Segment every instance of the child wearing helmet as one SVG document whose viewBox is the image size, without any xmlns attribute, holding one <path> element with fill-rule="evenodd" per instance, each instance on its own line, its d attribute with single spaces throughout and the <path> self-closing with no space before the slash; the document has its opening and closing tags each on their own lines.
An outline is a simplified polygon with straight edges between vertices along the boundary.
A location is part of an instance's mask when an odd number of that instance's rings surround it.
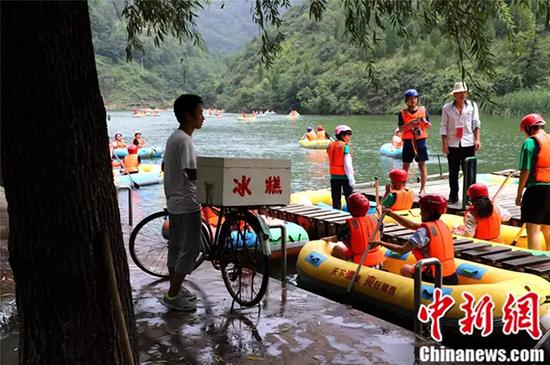
<svg viewBox="0 0 550 365">
<path fill-rule="evenodd" d="M 123 162 L 123 167 L 124 169 L 123 174 L 131 174 L 139 172 L 139 165 L 141 164 L 141 160 L 137 153 L 138 153 L 138 147 L 132 144 L 133 145 L 128 146 L 127 151 L 128 149 L 128 155 L 124 157 Z"/>
<path fill-rule="evenodd" d="M 382 203 L 383 206 L 394 211 L 411 209 L 414 201 L 414 194 L 412 190 L 406 188 L 406 184 L 408 175 L 407 171 L 400 169 L 392 169 L 389 174 L 391 182 L 390 184 L 386 185 L 386 191 Z"/>
<path fill-rule="evenodd" d="M 329 139 L 330 137 L 323 126 L 322 125 L 318 125 L 316 128 L 316 138 L 320 140 Z"/>
<path fill-rule="evenodd" d="M 341 199 L 342 189 L 347 202 L 348 197 L 352 194 L 355 183 L 354 172 L 351 157 L 351 148 L 349 144 L 352 135 L 352 131 L 350 127 L 346 125 L 338 125 L 335 129 L 336 140 L 330 143 L 327 148 L 327 152 L 329 161 L 329 168 L 331 189 L 332 203 L 334 209 L 341 209 Z"/>
<path fill-rule="evenodd" d="M 458 285 L 458 280 L 454 258 L 454 244 L 452 234 L 450 230 L 444 222 L 440 220 L 440 216 L 446 211 L 447 205 L 446 199 L 441 194 L 426 194 L 419 201 L 422 223 L 415 223 L 405 218 L 386 208 L 385 209 L 386 214 L 392 218 L 398 223 L 406 228 L 411 229 L 415 231 L 404 245 L 395 244 L 384 242 L 378 242 L 376 243 L 402 255 L 412 251 L 417 261 L 424 258 L 431 257 L 437 258 L 441 263 L 443 282 L 446 285 Z M 435 270 L 432 266 L 425 269 L 422 275 L 422 281 L 434 282 Z M 410 265 L 406 264 L 401 267 L 401 275 L 408 277 L 412 277 L 414 272 L 414 267 Z"/>
<path fill-rule="evenodd" d="M 464 225 L 453 232 L 468 237 L 473 237 L 484 240 L 497 241 L 500 235 L 501 222 L 507 222 L 511 217 L 510 212 L 504 208 L 491 201 L 489 197 L 487 185 L 478 183 L 470 186 L 467 191 L 468 196 L 472 202 L 471 206 L 467 208 L 464 217 Z"/>
<path fill-rule="evenodd" d="M 520 129 L 527 137 L 524 142 L 521 150 L 519 168 L 521 170 L 516 198 L 516 205 L 521 206 L 521 219 L 526 225 L 529 249 L 542 250 L 550 250 L 550 137 L 544 130 L 545 122 L 541 115 L 533 113 L 523 117 L 520 123 Z M 547 246 L 543 247 L 539 234 L 541 230 Z"/>
<path fill-rule="evenodd" d="M 307 127 L 306 132 L 300 139 L 306 139 L 310 141 L 315 140 L 317 139 L 317 135 L 311 126 L 309 127 Z"/>
<path fill-rule="evenodd" d="M 417 161 L 421 177 L 420 195 L 424 194 L 427 180 L 427 172 L 426 161 L 429 160 L 426 141 L 428 136 L 427 129 L 431 127 L 429 115 L 425 107 L 418 105 L 419 93 L 414 89 L 408 89 L 404 95 L 407 107 L 402 109 L 398 114 L 398 131 L 402 133 L 401 138 L 403 140 L 402 161 L 404 170 L 407 172 L 413 160 Z"/>
<path fill-rule="evenodd" d="M 353 217 L 346 219 L 346 224 L 342 226 L 336 236 L 327 237 L 322 239 L 328 242 L 341 242 L 344 244 L 338 244 L 333 247 L 332 256 L 345 260 L 352 260 L 356 263 L 359 263 L 364 251 L 367 247 L 378 222 L 376 215 L 366 215 L 370 207 L 369 199 L 361 193 L 352 193 L 348 200 L 348 204 L 349 212 Z M 370 249 L 363 264 L 365 266 L 373 267 L 377 269 L 381 268 L 385 256 L 378 246 Z M 374 241 L 380 241 L 380 231 L 378 231 L 375 237 Z"/>
<path fill-rule="evenodd" d="M 403 144 L 402 137 L 401 139 L 402 134 L 399 129 L 400 128 L 396 128 L 394 132 L 394 134 L 392 138 L 392 146 L 395 148 L 402 148 Z"/>
</svg>

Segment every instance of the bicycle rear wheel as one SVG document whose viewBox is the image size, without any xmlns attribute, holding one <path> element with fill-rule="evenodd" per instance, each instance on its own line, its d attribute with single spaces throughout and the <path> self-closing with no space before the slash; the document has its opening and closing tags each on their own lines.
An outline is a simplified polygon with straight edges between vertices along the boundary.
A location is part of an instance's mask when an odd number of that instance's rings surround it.
<svg viewBox="0 0 550 365">
<path fill-rule="evenodd" d="M 247 211 L 229 213 L 221 228 L 218 245 L 222 245 L 220 259 L 222 276 L 227 289 L 236 302 L 243 306 L 249 307 L 259 303 L 266 291 L 269 278 L 269 257 L 265 253 L 264 245 L 269 243 L 263 237 L 263 232 L 256 216 Z"/>
<path fill-rule="evenodd" d="M 168 277 L 167 257 L 168 253 L 169 227 L 168 212 L 164 210 L 152 214 L 140 221 L 131 233 L 129 243 L 129 247 L 130 255 L 135 264 L 142 270 L 147 273 L 154 276 L 163 278 Z M 201 229 L 201 249 L 194 265 L 194 270 L 203 262 L 209 250 L 212 240 L 212 233 L 210 227 L 203 222 Z"/>
</svg>

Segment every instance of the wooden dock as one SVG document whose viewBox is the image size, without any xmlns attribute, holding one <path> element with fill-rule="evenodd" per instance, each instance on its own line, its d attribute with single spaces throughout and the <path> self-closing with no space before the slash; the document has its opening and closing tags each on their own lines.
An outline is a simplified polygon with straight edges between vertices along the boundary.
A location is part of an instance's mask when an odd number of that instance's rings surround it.
<svg viewBox="0 0 550 365">
<path fill-rule="evenodd" d="M 532 254 L 529 250 L 494 245 L 490 242 L 476 240 L 454 236 L 455 257 L 516 271 L 521 271 L 534 274 L 550 280 L 550 256 Z M 346 219 L 350 217 L 349 213 L 321 208 L 316 206 L 295 204 L 283 207 L 273 207 L 262 210 L 262 214 L 296 223 L 305 228 L 312 240 L 336 234 L 340 226 L 344 224 Z M 414 231 L 407 229 L 395 224 L 386 224 L 382 233 L 382 239 L 386 241 L 404 244 Z"/>
</svg>

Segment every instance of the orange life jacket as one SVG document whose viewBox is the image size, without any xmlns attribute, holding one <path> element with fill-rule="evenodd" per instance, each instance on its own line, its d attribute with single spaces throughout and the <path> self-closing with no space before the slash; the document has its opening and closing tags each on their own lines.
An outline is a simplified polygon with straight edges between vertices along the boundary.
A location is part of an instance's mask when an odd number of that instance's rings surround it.
<svg viewBox="0 0 550 365">
<path fill-rule="evenodd" d="M 355 263 L 359 263 L 365 249 L 366 249 L 378 222 L 374 215 L 369 215 L 367 216 L 345 219 L 350 229 L 350 237 L 349 248 L 353 255 L 353 260 Z M 362 264 L 365 266 L 376 266 L 384 261 L 384 255 L 378 246 L 370 250 L 364 263 Z M 376 242 L 380 240 L 380 232 L 378 231 L 375 237 Z"/>
<path fill-rule="evenodd" d="M 127 147 L 127 145 L 122 141 L 115 140 L 113 143 L 114 147 L 116 148 L 120 148 Z"/>
<path fill-rule="evenodd" d="M 489 216 L 484 218 L 480 218 L 477 213 L 473 207 L 469 207 L 466 212 L 465 215 L 469 212 L 473 214 L 477 221 L 477 225 L 474 237 L 479 239 L 488 240 L 494 240 L 500 237 L 501 220 L 500 215 L 497 208 L 494 206 L 493 213 Z"/>
<path fill-rule="evenodd" d="M 400 111 L 405 127 L 414 120 L 421 118 L 426 118 L 426 109 L 420 105 L 414 113 L 410 112 L 406 107 Z M 410 140 L 417 139 L 415 140 L 423 139 L 427 138 L 426 124 L 420 121 L 420 135 L 415 136 L 412 129 L 408 129 L 404 131 L 401 137 L 402 140 Z"/>
<path fill-rule="evenodd" d="M 316 133 L 317 139 L 326 139 L 326 134 L 325 130 L 318 130 Z"/>
<path fill-rule="evenodd" d="M 535 168 L 535 181 L 538 182 L 546 183 L 550 182 L 550 136 L 543 131 L 531 136 L 534 140 L 538 143 L 539 151 Z"/>
<path fill-rule="evenodd" d="M 327 149 L 328 156 L 329 160 L 329 171 L 331 175 L 346 175 L 344 165 L 344 154 L 346 143 L 338 140 L 330 143 Z M 351 153 L 351 146 L 350 148 L 350 155 Z"/>
<path fill-rule="evenodd" d="M 456 268 L 454 260 L 454 244 L 451 231 L 445 223 L 440 220 L 422 223 L 420 226 L 425 228 L 430 240 L 428 244 L 429 253 L 429 257 L 434 257 L 440 260 L 442 267 L 442 276 L 445 277 L 449 276 L 456 272 Z M 412 251 L 417 261 L 426 258 L 422 249 L 416 248 Z M 431 267 L 433 277 L 435 278 L 435 268 Z"/>
<path fill-rule="evenodd" d="M 395 200 L 394 204 L 389 208 L 394 211 L 401 210 L 408 210 L 412 208 L 414 197 L 413 191 L 405 188 L 404 190 L 390 190 L 395 196 Z"/>
<path fill-rule="evenodd" d="M 125 157 L 124 156 L 123 164 L 125 168 L 124 172 L 129 173 L 134 173 L 139 171 L 138 167 L 140 163 L 139 164 L 138 155 L 136 154 L 130 154 Z"/>
<path fill-rule="evenodd" d="M 208 222 L 209 225 L 216 227 L 218 224 L 218 215 L 209 207 L 202 207 L 201 210 L 203 219 Z"/>
</svg>

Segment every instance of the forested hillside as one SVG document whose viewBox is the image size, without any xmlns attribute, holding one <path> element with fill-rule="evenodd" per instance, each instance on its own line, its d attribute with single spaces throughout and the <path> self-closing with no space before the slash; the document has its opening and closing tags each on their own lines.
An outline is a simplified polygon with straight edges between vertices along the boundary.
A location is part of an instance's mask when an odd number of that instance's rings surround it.
<svg viewBox="0 0 550 365">
<path fill-rule="evenodd" d="M 294 108 L 304 113 L 323 114 L 393 113 L 403 104 L 402 95 L 405 90 L 412 87 L 417 88 L 423 96 L 423 102 L 434 112 L 438 112 L 449 98 L 448 94 L 454 82 L 461 78 L 452 43 L 435 34 L 426 37 L 422 28 L 416 24 L 409 24 L 410 37 L 405 39 L 399 38 L 394 28 L 388 27 L 374 53 L 377 83 L 370 82 L 366 70 L 366 58 L 357 48 L 349 44 L 344 25 L 344 18 L 340 9 L 334 6 L 326 12 L 321 24 L 310 20 L 306 7 L 295 7 L 286 14 L 283 30 L 287 35 L 282 52 L 270 70 L 265 70 L 259 63 L 259 41 L 254 41 L 231 60 L 222 79 L 218 81 L 215 91 L 217 105 L 229 110 L 274 109 L 284 113 Z M 498 104 L 493 111 L 504 114 L 517 114 L 535 110 L 550 112 L 550 32 L 539 25 L 532 9 L 515 5 L 512 14 L 518 26 L 514 38 L 508 42 L 505 38 L 503 26 L 496 22 L 486 29 L 495 37 L 494 50 L 497 66 L 493 75 L 483 77 L 470 68 L 472 73 L 481 86 L 491 91 L 491 99 Z"/>
<path fill-rule="evenodd" d="M 225 4 L 224 9 L 220 9 L 219 1 L 213 1 L 211 5 L 200 12 L 199 20 L 197 26 L 203 37 L 206 49 L 200 49 L 189 44 L 181 45 L 170 37 L 158 48 L 154 47 L 152 38 L 145 38 L 144 46 L 146 53 L 134 55 L 133 62 L 127 63 L 125 54 L 126 36 L 125 24 L 116 13 L 123 9 L 123 3 L 115 1 L 98 0 L 89 2 L 90 13 L 100 86 L 107 108 L 128 108 L 135 104 L 153 107 L 170 107 L 175 95 L 185 92 L 200 93 L 209 104 L 213 99 L 210 94 L 214 88 L 210 85 L 225 71 L 224 57 L 241 49 L 254 35 L 257 28 L 250 17 L 250 2 L 246 0 L 233 0 Z"/>
<path fill-rule="evenodd" d="M 438 112 L 449 97 L 453 83 L 461 78 L 453 43 L 436 33 L 427 34 L 425 25 L 413 23 L 408 25 L 409 38 L 399 37 L 389 21 L 374 52 L 375 81 L 369 78 L 367 72 L 367 57 L 357 47 L 350 44 L 345 28 L 345 19 L 338 2 L 331 2 L 320 23 L 310 20 L 307 6 L 294 5 L 285 14 L 282 29 L 287 37 L 272 68 L 266 70 L 260 63 L 260 40 L 251 38 L 258 33 L 250 17 L 250 1 L 225 2 L 227 8 L 221 10 L 218 5 L 202 12 L 199 18 L 199 26 L 210 51 L 169 40 L 156 49 L 151 40 L 146 40 L 146 54 L 135 55 L 133 63 L 126 63 L 124 50 L 126 37 L 124 25 L 114 11 L 112 3 L 103 1 L 91 4 L 90 8 L 101 91 L 108 107 L 126 108 L 135 103 L 153 106 L 169 106 L 176 95 L 184 91 L 202 94 L 209 105 L 237 112 L 271 108 L 284 114 L 293 108 L 307 114 L 353 114 L 394 112 L 401 106 L 403 90 L 413 87 L 421 91 L 423 103 L 433 112 Z M 512 115 L 533 111 L 550 112 L 550 31 L 544 27 L 544 14 L 537 14 L 537 0 L 513 5 L 512 14 L 517 26 L 511 39 L 506 38 L 504 25 L 496 21 L 484 30 L 495 39 L 492 48 L 496 64 L 493 74 L 481 75 L 470 65 L 467 70 L 495 104 L 485 103 L 484 107 L 496 113 Z M 241 51 L 229 57 L 225 56 L 241 46 L 247 39 L 252 39 Z M 481 101 L 480 88 L 474 88 L 472 98 Z"/>
</svg>

